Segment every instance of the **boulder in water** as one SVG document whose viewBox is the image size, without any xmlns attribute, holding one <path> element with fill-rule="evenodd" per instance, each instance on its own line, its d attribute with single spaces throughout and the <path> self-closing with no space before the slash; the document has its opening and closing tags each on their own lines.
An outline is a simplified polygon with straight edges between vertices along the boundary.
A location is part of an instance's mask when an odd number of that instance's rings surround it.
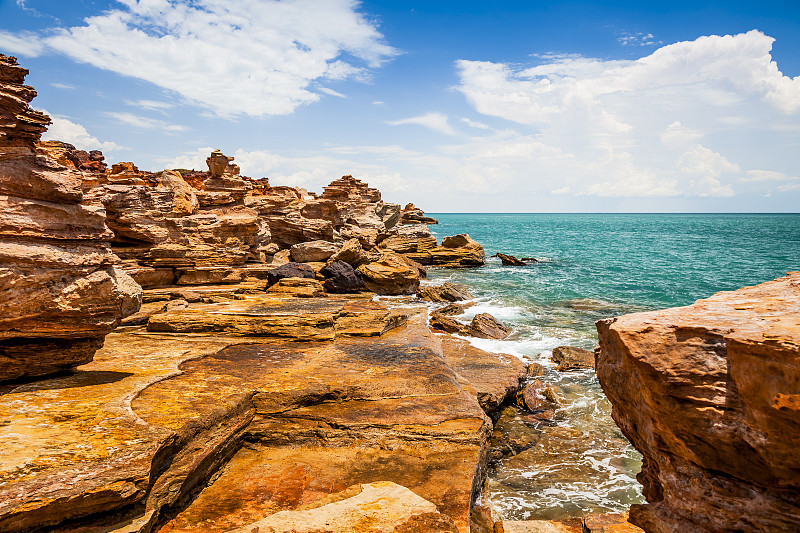
<svg viewBox="0 0 800 533">
<path fill-rule="evenodd" d="M 575 370 L 594 369 L 594 352 L 580 348 L 568 346 L 560 346 L 553 349 L 552 359 L 557 365 L 557 370 L 561 372 Z"/>
</svg>

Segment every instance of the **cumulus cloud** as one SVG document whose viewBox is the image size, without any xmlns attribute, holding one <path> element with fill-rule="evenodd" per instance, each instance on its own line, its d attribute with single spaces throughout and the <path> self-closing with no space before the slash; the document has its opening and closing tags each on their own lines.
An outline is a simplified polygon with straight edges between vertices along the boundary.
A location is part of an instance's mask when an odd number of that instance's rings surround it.
<svg viewBox="0 0 800 533">
<path fill-rule="evenodd" d="M 0 33 L 0 46 L 28 55 L 56 52 L 103 69 L 146 80 L 171 91 L 222 116 L 250 115 L 257 116 L 290 114 L 297 107 L 318 101 L 319 95 L 308 88 L 314 80 L 355 78 L 364 79 L 369 71 L 398 53 L 386 44 L 374 24 L 357 11 L 358 3 L 354 0 L 242 0 L 235 2 L 216 0 L 120 0 L 121 6 L 86 19 L 83 26 L 55 28 L 41 35 Z"/>
<path fill-rule="evenodd" d="M 565 158 L 559 175 L 550 175 L 550 179 L 529 180 L 528 187 L 540 181 L 539 191 L 621 197 L 730 196 L 737 193 L 735 184 L 753 180 L 741 180 L 749 172 L 743 162 L 764 161 L 761 165 L 787 166 L 789 159 L 768 156 L 781 150 L 752 133 L 760 128 L 784 132 L 796 122 L 800 106 L 800 77 L 790 78 L 780 72 L 770 53 L 774 39 L 756 30 L 744 34 L 723 36 L 708 36 L 664 46 L 637 60 L 604 60 L 571 55 L 539 56 L 540 64 L 528 67 L 493 62 L 460 60 L 456 64 L 460 80 L 459 89 L 476 111 L 489 116 L 500 117 L 531 131 L 536 141 L 561 153 Z M 526 163 L 538 175 L 551 174 L 549 162 L 532 155 Z M 632 35 L 627 44 L 649 42 L 651 35 Z M 782 154 L 789 154 L 788 142 Z"/>
<path fill-rule="evenodd" d="M 449 135 L 455 135 L 455 132 L 449 124 L 447 115 L 436 112 L 432 112 L 424 115 L 386 122 L 390 125 L 410 125 L 410 124 L 423 126 L 433 131 Z"/>
<path fill-rule="evenodd" d="M 51 116 L 52 123 L 47 130 L 42 136 L 42 140 L 59 140 L 73 145 L 77 148 L 83 150 L 101 150 L 107 153 L 124 148 L 113 142 L 102 142 L 88 132 L 84 126 L 64 118 L 56 116 Z"/>
</svg>

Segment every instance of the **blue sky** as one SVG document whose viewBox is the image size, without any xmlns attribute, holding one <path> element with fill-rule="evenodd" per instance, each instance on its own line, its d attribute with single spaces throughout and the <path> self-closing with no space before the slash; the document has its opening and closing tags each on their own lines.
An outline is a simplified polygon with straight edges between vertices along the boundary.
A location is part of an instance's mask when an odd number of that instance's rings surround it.
<svg viewBox="0 0 800 533">
<path fill-rule="evenodd" d="M 207 153 L 216 147 L 235 157 L 244 174 L 316 191 L 336 177 L 350 173 L 381 189 L 387 201 L 414 202 L 428 212 L 800 212 L 800 2 L 616 2 L 476 1 L 220 0 L 145 0 L 93 1 L 0 0 L 0 52 L 16 55 L 31 72 L 27 81 L 40 92 L 33 104 L 55 118 L 46 138 L 60 138 L 85 149 L 103 149 L 108 162 L 131 161 L 148 170 L 176 167 L 204 169 Z"/>
</svg>

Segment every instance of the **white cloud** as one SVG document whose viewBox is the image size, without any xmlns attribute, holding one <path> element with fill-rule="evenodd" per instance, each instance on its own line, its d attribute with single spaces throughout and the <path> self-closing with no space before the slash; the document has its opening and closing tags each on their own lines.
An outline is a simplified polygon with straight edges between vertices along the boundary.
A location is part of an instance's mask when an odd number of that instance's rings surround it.
<svg viewBox="0 0 800 533">
<path fill-rule="evenodd" d="M 325 87 L 319 87 L 318 90 L 323 93 L 328 95 L 333 96 L 344 99 L 345 99 L 349 98 L 347 96 L 332 89 Z"/>
<path fill-rule="evenodd" d="M 365 78 L 368 69 L 377 67 L 398 52 L 387 45 L 373 23 L 356 11 L 357 3 L 353 0 L 241 0 L 234 2 L 219 0 L 172 1 L 168 0 L 121 0 L 123 6 L 86 19 L 86 26 L 53 29 L 41 36 L 0 33 L 0 46 L 34 55 L 44 53 L 46 48 L 100 68 L 146 80 L 178 94 L 223 116 L 249 115 L 256 116 L 290 114 L 296 107 L 318 101 L 319 95 L 308 89 L 312 81 L 323 79 Z"/>
<path fill-rule="evenodd" d="M 15 34 L 4 30 L 0 30 L 0 47 L 4 52 L 8 54 L 26 57 L 35 57 L 40 55 L 45 51 L 46 46 L 41 37 L 37 34 L 30 32 L 19 32 Z"/>
<path fill-rule="evenodd" d="M 67 90 L 72 90 L 76 89 L 76 86 L 69 84 L 62 83 L 58 82 L 55 82 L 50 85 L 56 88 Z"/>
<path fill-rule="evenodd" d="M 42 136 L 42 140 L 59 140 L 73 145 L 77 148 L 83 150 L 101 150 L 105 152 L 110 152 L 124 148 L 113 142 L 102 142 L 88 132 L 85 127 L 68 119 L 55 116 L 51 116 L 52 123 L 47 130 Z"/>
<path fill-rule="evenodd" d="M 455 132 L 449 124 L 447 116 L 437 112 L 434 112 L 423 115 L 394 121 L 387 122 L 387 124 L 396 126 L 399 125 L 419 125 L 440 133 L 448 135 L 455 135 Z"/>
<path fill-rule="evenodd" d="M 471 120 L 467 118 L 462 118 L 462 122 L 463 122 L 467 125 L 474 128 L 487 130 L 490 129 L 490 128 L 491 127 L 484 123 L 476 121 Z"/>
<path fill-rule="evenodd" d="M 786 133 L 796 121 L 800 105 L 800 77 L 790 78 L 782 74 L 769 54 L 774 40 L 758 31 L 733 36 L 709 36 L 665 46 L 638 60 L 607 60 L 555 54 L 539 57 L 543 63 L 528 68 L 501 63 L 462 60 L 455 63 L 461 80 L 458 88 L 478 113 L 499 117 L 530 129 L 536 142 L 561 154 L 561 165 L 556 170 L 546 158 L 532 151 L 524 163 L 532 175 L 550 177 L 516 182 L 529 191 L 627 197 L 725 197 L 737 193 L 732 184 L 742 182 L 750 167 L 782 169 L 792 162 L 786 155 L 780 160 L 769 155 L 779 149 L 756 132 L 757 127 Z M 653 36 L 639 35 L 628 44 L 651 41 Z M 783 154 L 789 154 L 791 142 L 784 141 Z"/>
<path fill-rule="evenodd" d="M 623 32 L 618 36 L 617 41 L 624 46 L 653 46 L 663 44 L 663 41 L 656 41 L 654 36 L 652 33 L 634 32 L 632 33 L 628 32 Z"/>
<path fill-rule="evenodd" d="M 776 181 L 789 181 L 800 180 L 800 177 L 792 176 L 786 174 L 782 172 L 768 170 L 754 169 L 746 172 L 746 177 L 740 178 L 740 182 L 753 182 Z"/>
<path fill-rule="evenodd" d="M 137 101 L 126 100 L 125 103 L 132 106 L 139 107 L 146 110 L 153 111 L 163 112 L 167 109 L 173 108 L 175 104 L 168 102 L 152 100 L 142 99 Z"/>
<path fill-rule="evenodd" d="M 189 128 L 181 125 L 170 124 L 164 121 L 141 116 L 125 112 L 106 112 L 103 114 L 120 122 L 120 123 L 143 129 L 156 129 L 171 133 L 186 132 Z"/>
</svg>

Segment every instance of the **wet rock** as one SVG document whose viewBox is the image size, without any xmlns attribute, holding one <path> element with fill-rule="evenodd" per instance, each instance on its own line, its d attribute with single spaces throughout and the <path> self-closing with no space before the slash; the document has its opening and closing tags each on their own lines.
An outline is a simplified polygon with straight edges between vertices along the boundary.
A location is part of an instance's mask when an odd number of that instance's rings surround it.
<svg viewBox="0 0 800 533">
<path fill-rule="evenodd" d="M 525 418 L 517 407 L 507 406 L 501 409 L 499 418 L 495 424 L 492 436 L 492 453 L 494 460 L 510 455 L 514 455 L 534 446 L 541 436 L 541 431 L 535 429 L 536 422 Z"/>
<path fill-rule="evenodd" d="M 511 255 L 500 253 L 495 254 L 501 261 L 502 265 L 507 266 L 525 266 L 526 264 L 525 262 Z"/>
<path fill-rule="evenodd" d="M 340 247 L 332 242 L 318 240 L 300 243 L 293 245 L 290 249 L 290 254 L 293 261 L 301 263 L 312 262 L 322 262 L 326 261 L 334 254 L 339 251 Z"/>
<path fill-rule="evenodd" d="M 419 286 L 419 272 L 411 266 L 402 257 L 393 252 L 386 252 L 380 256 L 379 260 L 358 267 L 358 271 L 361 275 L 367 289 L 378 294 L 390 295 L 415 294 Z"/>
<path fill-rule="evenodd" d="M 545 369 L 542 365 L 538 363 L 533 362 L 528 364 L 527 371 L 527 377 L 541 377 L 545 374 Z"/>
<path fill-rule="evenodd" d="M 434 302 L 453 302 L 472 299 L 475 297 L 467 290 L 466 286 L 449 282 L 446 282 L 441 285 L 429 285 L 421 286 L 417 292 L 417 296 L 424 300 Z"/>
<path fill-rule="evenodd" d="M 797 450 L 800 434 L 798 393 L 800 349 L 800 273 L 794 271 L 787 276 L 755 286 L 718 294 L 685 307 L 629 315 L 598 321 L 599 345 L 596 373 L 613 407 L 612 416 L 624 434 L 645 457 L 639 479 L 648 503 L 631 507 L 630 521 L 648 531 L 792 531 L 800 521 L 800 476 L 800 455 Z"/>
<path fill-rule="evenodd" d="M 441 313 L 432 312 L 429 321 L 430 328 L 452 334 L 458 334 L 463 335 L 468 333 L 468 326 L 452 318 Z"/>
<path fill-rule="evenodd" d="M 370 261 L 369 255 L 364 251 L 358 239 L 354 238 L 345 242 L 340 249 L 329 258 L 329 262 L 342 261 L 356 268 Z"/>
<path fill-rule="evenodd" d="M 311 509 L 281 511 L 243 527 L 229 531 L 232 533 L 251 533 L 255 531 L 268 531 L 272 533 L 339 533 L 345 531 L 367 531 L 377 533 L 458 533 L 458 529 L 451 518 L 438 512 L 436 505 L 418 496 L 406 488 L 391 482 L 384 481 L 350 487 L 340 494 L 329 496 L 330 504 L 324 499 Z"/>
<path fill-rule="evenodd" d="M 516 393 L 516 401 L 518 406 L 529 411 L 538 411 L 551 410 L 560 405 L 561 402 L 559 393 L 553 386 L 537 379 L 532 382 L 527 384 Z"/>
<path fill-rule="evenodd" d="M 322 285 L 319 280 L 294 277 L 281 278 L 267 289 L 267 293 L 282 296 L 302 298 L 317 298 L 326 296 Z"/>
<path fill-rule="evenodd" d="M 475 303 L 471 302 L 466 304 L 455 303 L 451 303 L 447 305 L 432 312 L 432 314 L 437 314 L 447 316 L 454 316 L 463 314 L 467 308 L 471 307 Z"/>
<path fill-rule="evenodd" d="M 506 338 L 511 334 L 511 330 L 506 326 L 496 319 L 491 314 L 485 313 L 480 313 L 473 318 L 468 328 L 468 334 L 475 337 L 501 340 Z"/>
<path fill-rule="evenodd" d="M 320 271 L 325 278 L 324 285 L 326 291 L 330 293 L 342 293 L 357 292 L 364 289 L 364 283 L 360 273 L 349 264 L 343 261 L 336 260 L 329 263 Z"/>
<path fill-rule="evenodd" d="M 525 365 L 520 359 L 508 354 L 501 354 L 484 351 L 473 346 L 466 340 L 446 336 L 442 340 L 442 347 L 443 355 L 449 366 L 455 370 L 458 375 L 468 381 L 484 411 L 488 414 L 493 412 L 514 396 L 524 375 Z"/>
<path fill-rule="evenodd" d="M 312 267 L 301 263 L 291 262 L 269 271 L 267 275 L 267 281 L 268 285 L 272 285 L 282 279 L 287 278 L 301 278 L 316 279 L 316 272 Z"/>
<path fill-rule="evenodd" d="M 568 519 L 564 520 L 525 520 L 521 521 L 511 520 L 504 520 L 502 523 L 502 533 L 590 533 L 584 527 L 580 519 Z"/>
<path fill-rule="evenodd" d="M 594 352 L 576 347 L 566 346 L 560 346 L 553 349 L 551 358 L 557 365 L 556 369 L 561 372 L 575 370 L 590 369 L 594 369 Z"/>
</svg>

